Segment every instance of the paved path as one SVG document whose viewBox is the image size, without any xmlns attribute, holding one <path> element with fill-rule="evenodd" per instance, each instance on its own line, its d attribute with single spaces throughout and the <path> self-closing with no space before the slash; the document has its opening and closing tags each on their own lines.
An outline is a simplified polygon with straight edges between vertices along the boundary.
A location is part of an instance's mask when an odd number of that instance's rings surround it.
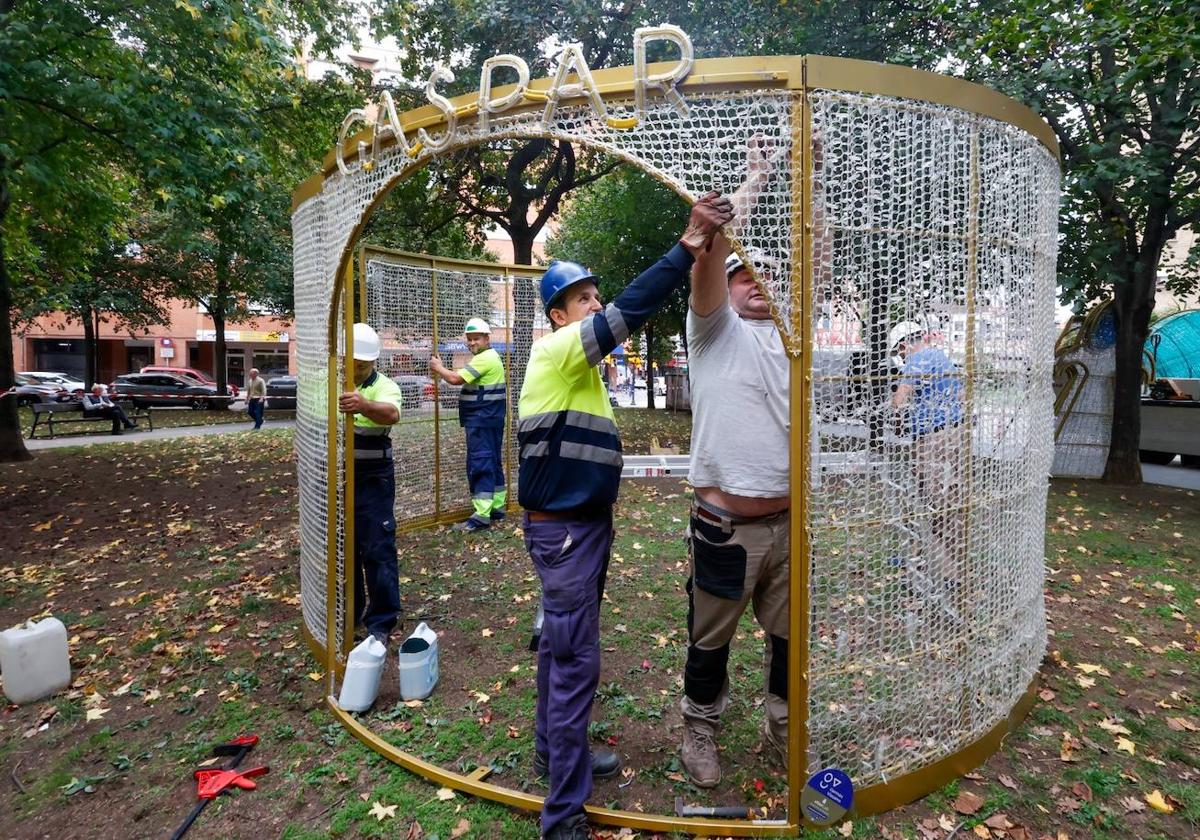
<svg viewBox="0 0 1200 840">
<path fill-rule="evenodd" d="M 1142 463 L 1141 467 L 1144 481 L 1149 483 L 1192 490 L 1200 490 L 1200 469 L 1195 468 L 1183 467 L 1177 459 L 1170 464 L 1164 466 Z"/>
<path fill-rule="evenodd" d="M 32 440 L 26 439 L 25 446 L 30 451 L 38 451 L 65 447 L 131 443 L 150 440 L 160 440 L 184 437 L 202 436 L 252 431 L 252 425 L 247 421 L 206 425 L 160 428 L 153 431 L 134 430 L 125 432 L 119 436 L 106 433 L 93 432 L 82 434 L 59 436 L 52 439 L 40 438 Z M 268 417 L 263 426 L 263 431 L 290 428 L 294 426 L 294 420 L 283 420 L 273 421 Z"/>
</svg>

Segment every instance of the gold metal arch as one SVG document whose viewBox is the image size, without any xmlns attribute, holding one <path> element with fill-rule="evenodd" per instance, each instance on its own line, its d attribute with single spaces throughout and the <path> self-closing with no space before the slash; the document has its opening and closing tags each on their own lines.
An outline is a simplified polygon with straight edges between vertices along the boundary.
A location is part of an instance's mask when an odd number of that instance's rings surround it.
<svg viewBox="0 0 1200 840">
<path fill-rule="evenodd" d="M 799 91 L 791 129 L 794 144 L 803 151 L 795 165 L 793 231 L 802 231 L 796 282 L 792 283 L 794 332 L 802 348 L 811 348 L 812 260 L 812 196 L 811 121 L 807 93 L 817 89 L 881 95 L 944 105 L 1005 122 L 1033 136 L 1057 158 L 1060 152 L 1052 131 L 1034 111 L 990 89 L 962 80 L 908 68 L 823 56 L 703 58 L 680 86 L 684 92 L 711 89 L 775 89 Z M 791 521 L 790 629 L 789 708 L 793 742 L 789 751 L 788 819 L 784 821 L 697 819 L 588 807 L 589 816 L 597 822 L 649 831 L 681 831 L 699 835 L 790 836 L 806 826 L 799 803 L 805 780 L 802 763 L 807 758 L 808 642 L 808 519 L 805 479 L 809 472 L 812 377 L 802 360 L 807 353 L 790 356 L 792 441 L 790 449 L 793 514 Z M 542 798 L 486 783 L 486 768 L 466 776 L 432 765 L 386 742 L 335 704 L 333 689 L 347 650 L 335 651 L 336 522 L 331 518 L 328 538 L 326 642 L 320 643 L 305 626 L 303 634 L 311 650 L 329 669 L 329 709 L 356 738 L 386 758 L 436 783 L 526 810 L 540 810 Z M 1033 683 L 1007 715 L 975 742 L 917 771 L 856 791 L 851 817 L 886 811 L 925 795 L 987 760 L 1035 702 Z M 392 185 L 429 162 L 423 159 L 406 166 L 381 189 L 361 215 L 340 256 L 329 319 L 329 371 L 338 369 L 338 331 L 345 331 L 345 377 L 352 378 L 351 323 L 355 320 L 353 250 L 357 234 Z M 593 76 L 603 98 L 627 98 L 635 90 L 632 66 L 594 71 Z M 337 505 L 337 423 L 335 377 L 329 376 L 329 503 L 332 510 Z M 328 153 L 317 172 L 293 192 L 293 210 L 322 192 L 326 180 L 338 172 L 334 150 Z M 445 126 L 442 113 L 429 105 L 404 113 L 400 119 L 405 135 Z M 349 419 L 342 419 L 346 443 L 341 488 L 344 509 L 353 510 L 353 455 Z M 460 118 L 470 116 L 478 107 L 478 94 L 468 94 L 451 100 Z M 349 149 L 374 140 L 369 128 L 348 140 Z M 352 521 L 344 524 L 345 556 L 353 556 Z M 552 80 L 546 78 L 530 82 L 530 92 L 545 93 Z M 509 136 L 542 136 L 532 129 L 509 132 Z M 972 189 L 978 196 L 979 174 L 972 167 Z M 508 113 L 543 107 L 536 100 Z M 493 91 L 498 98 L 512 90 L 511 86 Z M 650 66 L 651 73 L 670 68 L 664 64 Z M 630 157 L 648 171 L 652 167 Z"/>
</svg>

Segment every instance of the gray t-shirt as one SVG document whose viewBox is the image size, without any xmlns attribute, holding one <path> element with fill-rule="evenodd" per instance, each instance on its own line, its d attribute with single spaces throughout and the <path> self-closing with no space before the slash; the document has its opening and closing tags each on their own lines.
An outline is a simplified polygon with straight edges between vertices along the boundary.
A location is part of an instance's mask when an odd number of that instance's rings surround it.
<svg viewBox="0 0 1200 840">
<path fill-rule="evenodd" d="M 787 496 L 789 492 L 789 363 L 775 321 L 741 319 L 727 303 L 707 317 L 699 317 L 689 308 L 686 322 L 693 421 L 691 451 L 690 482 L 695 487 L 716 486 L 728 494 L 764 498 Z"/>
</svg>

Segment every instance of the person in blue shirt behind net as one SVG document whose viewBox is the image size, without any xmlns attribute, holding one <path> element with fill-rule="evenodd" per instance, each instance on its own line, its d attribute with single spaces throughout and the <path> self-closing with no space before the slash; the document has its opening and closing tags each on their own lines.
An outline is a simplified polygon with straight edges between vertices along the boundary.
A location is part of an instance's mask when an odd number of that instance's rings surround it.
<svg viewBox="0 0 1200 840">
<path fill-rule="evenodd" d="M 928 329 L 915 321 L 905 321 L 892 328 L 889 337 L 890 350 L 902 360 L 901 377 L 890 401 L 893 410 L 907 409 L 909 429 L 914 439 L 914 468 L 918 501 L 928 511 L 932 544 L 927 547 L 926 570 L 949 589 L 955 588 L 964 571 L 962 567 L 966 557 L 966 535 L 964 462 L 968 455 L 969 439 L 964 424 L 964 389 L 961 373 L 944 351 L 935 345 Z"/>
<path fill-rule="evenodd" d="M 697 254 L 709 247 L 716 232 L 733 218 L 733 208 L 728 199 L 712 191 L 695 203 L 678 244 L 629 284 L 613 303 L 603 306 L 594 275 L 578 263 L 553 261 L 541 279 L 540 294 L 554 332 L 537 340 L 532 347 L 518 405 L 519 501 L 525 511 L 525 543 L 541 580 L 544 623 L 538 649 L 535 772 L 550 777 L 542 812 L 541 833 L 552 840 L 583 840 L 589 836 L 583 806 L 591 794 L 593 774 L 603 778 L 616 773 L 620 762 L 613 753 L 590 753 L 587 730 L 600 671 L 599 610 L 613 539 L 612 507 L 616 499 L 623 461 L 619 435 L 598 366 L 603 358 L 641 327 L 687 277 Z"/>
<path fill-rule="evenodd" d="M 459 371 L 449 370 L 436 355 L 431 357 L 429 365 L 432 373 L 451 384 L 462 386 L 459 398 L 459 421 L 465 432 L 467 449 L 466 460 L 468 483 L 472 501 L 473 513 L 467 520 L 455 526 L 455 530 L 473 532 L 489 528 L 492 522 L 504 519 L 507 494 L 503 463 L 503 443 L 506 418 L 506 387 L 503 361 L 497 351 L 490 346 L 490 325 L 482 318 L 471 318 L 464 327 L 464 341 L 473 355 L 471 361 Z"/>
</svg>

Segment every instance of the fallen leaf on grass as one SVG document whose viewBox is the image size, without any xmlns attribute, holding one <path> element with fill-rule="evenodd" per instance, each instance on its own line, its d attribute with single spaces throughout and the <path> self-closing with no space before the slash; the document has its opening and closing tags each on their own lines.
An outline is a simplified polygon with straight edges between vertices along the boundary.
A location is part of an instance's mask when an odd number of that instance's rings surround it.
<svg viewBox="0 0 1200 840">
<path fill-rule="evenodd" d="M 1127 753 L 1131 755 L 1134 755 L 1136 751 L 1136 746 L 1134 742 L 1129 739 L 1119 736 L 1116 740 L 1116 749 Z"/>
<path fill-rule="evenodd" d="M 1055 692 L 1049 689 L 1041 689 L 1038 694 L 1039 698 L 1045 702 L 1049 702 L 1054 700 L 1056 696 Z"/>
<path fill-rule="evenodd" d="M 985 840 L 989 840 L 993 836 L 987 826 L 981 823 L 976 825 L 972 830 L 972 833 L 976 836 Z"/>
<path fill-rule="evenodd" d="M 851 837 L 853 833 L 854 827 L 852 821 L 845 821 L 838 829 L 838 833 L 843 837 Z"/>
<path fill-rule="evenodd" d="M 987 826 L 991 828 L 1003 831 L 1007 831 L 1015 825 L 1010 820 L 1005 813 L 996 813 L 984 821 Z"/>
<path fill-rule="evenodd" d="M 1198 731 L 1198 727 L 1189 720 L 1181 717 L 1179 718 L 1167 718 L 1166 722 L 1169 728 L 1174 731 L 1187 731 L 1194 732 Z"/>
<path fill-rule="evenodd" d="M 404 840 L 422 840 L 424 837 L 424 831 L 419 822 L 414 821 L 411 826 Z"/>
<path fill-rule="evenodd" d="M 1125 813 L 1143 812 L 1146 808 L 1146 804 L 1134 796 L 1130 796 L 1118 800 Z"/>
<path fill-rule="evenodd" d="M 314 671 L 307 674 L 308 678 L 313 681 L 320 681 L 324 676 L 322 672 L 318 672 Z"/>
<path fill-rule="evenodd" d="M 1076 679 L 1077 684 L 1082 688 L 1087 689 L 1095 686 L 1096 680 L 1092 678 L 1077 674 Z"/>
<path fill-rule="evenodd" d="M 102 720 L 104 714 L 106 714 L 111 709 L 93 708 L 86 711 L 86 721 Z"/>
<path fill-rule="evenodd" d="M 1014 780 L 1009 776 L 1005 774 L 1000 774 L 997 779 L 1003 786 L 1012 790 L 1016 790 L 1018 786 Z"/>
<path fill-rule="evenodd" d="M 947 832 L 955 830 L 955 823 L 945 814 L 940 814 L 938 817 L 937 824 L 942 830 Z"/>
<path fill-rule="evenodd" d="M 369 815 L 375 817 L 380 823 L 385 819 L 395 817 L 397 805 L 384 806 L 380 801 L 375 801 L 370 810 Z"/>
<path fill-rule="evenodd" d="M 1131 733 L 1129 729 L 1110 718 L 1105 718 L 1098 724 L 1100 728 L 1114 735 L 1130 735 Z"/>
<path fill-rule="evenodd" d="M 1081 781 L 1075 783 L 1072 787 L 1072 793 L 1077 797 L 1085 802 L 1089 802 L 1093 801 L 1093 793 L 1090 787 L 1087 783 Z"/>
<path fill-rule="evenodd" d="M 456 840 L 466 834 L 470 829 L 470 822 L 464 818 L 459 820 L 454 829 L 452 829 L 449 835 L 450 840 Z"/>
<path fill-rule="evenodd" d="M 1085 674 L 1091 674 L 1096 673 L 1102 676 L 1111 676 L 1111 674 L 1104 666 L 1085 663 L 1076 663 L 1075 668 Z"/>
<path fill-rule="evenodd" d="M 481 632 L 482 637 L 488 638 L 493 636 L 493 631 L 489 628 L 484 628 Z"/>
<path fill-rule="evenodd" d="M 1165 797 L 1160 790 L 1156 789 L 1150 793 L 1144 796 L 1145 801 L 1153 809 L 1162 813 L 1173 813 L 1178 802 L 1169 796 Z"/>
<path fill-rule="evenodd" d="M 447 801 L 455 798 L 456 794 L 453 790 L 447 787 L 441 787 L 436 793 L 436 798 L 441 801 Z"/>
<path fill-rule="evenodd" d="M 952 807 L 959 813 L 965 815 L 971 815 L 977 812 L 983 806 L 983 799 L 975 793 L 968 791 L 961 791 L 953 803 Z"/>
</svg>

